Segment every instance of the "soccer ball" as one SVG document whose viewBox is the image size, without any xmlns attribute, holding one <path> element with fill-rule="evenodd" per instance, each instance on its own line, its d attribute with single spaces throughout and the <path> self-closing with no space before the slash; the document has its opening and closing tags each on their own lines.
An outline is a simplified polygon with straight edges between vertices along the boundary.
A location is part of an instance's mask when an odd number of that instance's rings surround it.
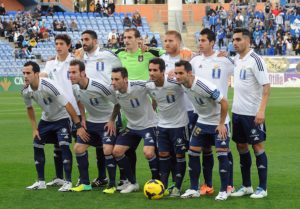
<svg viewBox="0 0 300 209">
<path fill-rule="evenodd" d="M 145 183 L 144 188 L 144 195 L 149 199 L 154 200 L 162 198 L 164 194 L 164 186 L 162 182 L 158 180 L 154 179 L 152 179 Z"/>
</svg>

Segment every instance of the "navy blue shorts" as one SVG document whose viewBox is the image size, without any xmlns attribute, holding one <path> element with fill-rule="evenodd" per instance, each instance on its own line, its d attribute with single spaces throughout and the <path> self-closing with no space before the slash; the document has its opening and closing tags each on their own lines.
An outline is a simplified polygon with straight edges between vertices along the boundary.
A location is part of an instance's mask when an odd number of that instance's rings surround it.
<svg viewBox="0 0 300 209">
<path fill-rule="evenodd" d="M 41 140 L 40 140 L 35 137 L 34 140 L 34 144 L 42 145 L 49 144 L 69 145 L 71 142 L 71 129 L 70 122 L 69 118 L 66 118 L 56 121 L 49 122 L 49 121 L 40 120 L 38 127 L 39 134 L 41 138 Z"/>
<path fill-rule="evenodd" d="M 98 123 L 88 122 L 87 120 L 86 124 L 87 128 L 87 132 L 88 132 L 90 136 L 90 140 L 88 142 L 84 142 L 80 137 L 77 137 L 77 141 L 75 142 L 82 144 L 87 144 L 91 146 L 98 147 L 102 147 L 104 143 L 105 144 L 114 145 L 115 143 L 115 137 L 113 136 L 109 136 L 107 132 L 104 128 L 104 127 L 106 123 Z"/>
<path fill-rule="evenodd" d="M 156 147 L 156 128 L 154 127 L 150 127 L 152 128 L 149 128 L 141 130 L 134 130 L 129 128 L 125 128 L 118 136 L 116 140 L 116 145 L 119 145 L 128 146 L 132 149 L 135 150 L 138 146 L 142 137 L 144 140 L 144 146 L 152 146 Z"/>
<path fill-rule="evenodd" d="M 248 116 L 232 113 L 233 134 L 232 138 L 236 143 L 240 143 L 257 144 L 262 142 L 266 140 L 266 130 L 265 123 L 258 125 L 254 124 L 255 116 Z"/>
<path fill-rule="evenodd" d="M 197 122 L 198 116 L 198 114 L 193 111 L 188 111 L 189 125 L 188 123 L 189 135 L 190 137 L 192 133 L 195 126 Z"/>
<path fill-rule="evenodd" d="M 187 127 L 173 128 L 166 128 L 158 127 L 157 130 L 157 137 L 158 151 L 161 152 L 171 152 L 177 154 L 183 154 L 187 151 L 188 147 L 188 129 Z"/>
<path fill-rule="evenodd" d="M 226 140 L 220 139 L 217 132 L 216 131 L 217 126 L 215 125 L 208 125 L 199 123 L 198 122 L 194 128 L 190 141 L 189 146 L 202 147 L 209 147 L 214 146 L 217 148 L 229 148 L 230 137 L 230 128 L 228 124 L 226 124 L 227 132 L 227 136 Z"/>
</svg>

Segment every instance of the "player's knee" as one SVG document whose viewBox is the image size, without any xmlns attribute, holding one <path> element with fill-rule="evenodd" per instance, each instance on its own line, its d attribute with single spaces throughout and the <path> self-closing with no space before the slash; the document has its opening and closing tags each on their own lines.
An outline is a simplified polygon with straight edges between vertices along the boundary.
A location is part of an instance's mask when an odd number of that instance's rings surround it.
<svg viewBox="0 0 300 209">
<path fill-rule="evenodd" d="M 85 152 L 86 151 L 86 147 L 81 144 L 77 143 L 74 145 L 74 151 L 76 154 L 80 154 Z"/>
<path fill-rule="evenodd" d="M 248 144 L 244 143 L 246 144 L 241 144 L 239 143 L 235 146 L 237 146 L 237 149 L 239 153 L 243 153 L 248 152 Z"/>
<path fill-rule="evenodd" d="M 200 152 L 202 152 L 202 148 L 200 147 L 190 146 L 189 149 L 189 151 L 194 152 L 202 153 Z"/>
<path fill-rule="evenodd" d="M 227 148 L 216 148 L 216 152 L 219 153 L 226 152 L 227 154 L 229 149 Z"/>
<path fill-rule="evenodd" d="M 159 157 L 161 157 L 165 158 L 170 156 L 170 153 L 168 152 L 159 152 Z"/>
<path fill-rule="evenodd" d="M 184 158 L 185 156 L 185 154 L 176 154 L 176 158 Z"/>
<path fill-rule="evenodd" d="M 118 148 L 115 147 L 113 150 L 113 156 L 117 158 L 122 156 L 126 153 L 125 152 L 123 149 Z"/>
<path fill-rule="evenodd" d="M 146 151 L 144 151 L 144 155 L 146 159 L 150 159 L 154 157 L 155 155 L 156 154 L 152 151 L 148 150 Z"/>
<path fill-rule="evenodd" d="M 104 155 L 111 155 L 113 151 L 113 146 L 111 145 L 104 145 L 103 148 Z"/>
<path fill-rule="evenodd" d="M 210 154 L 212 152 L 212 148 L 210 147 L 204 147 L 203 150 L 203 154 Z"/>
<path fill-rule="evenodd" d="M 255 153 L 259 153 L 263 151 L 264 149 L 264 144 L 263 143 L 260 143 L 252 145 L 253 149 Z"/>
</svg>

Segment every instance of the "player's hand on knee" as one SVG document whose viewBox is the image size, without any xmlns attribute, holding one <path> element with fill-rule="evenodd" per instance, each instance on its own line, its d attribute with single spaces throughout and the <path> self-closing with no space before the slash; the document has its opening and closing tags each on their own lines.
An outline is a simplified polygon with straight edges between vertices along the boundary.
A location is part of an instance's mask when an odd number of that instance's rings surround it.
<svg viewBox="0 0 300 209">
<path fill-rule="evenodd" d="M 84 142 L 88 142 L 90 138 L 90 136 L 89 135 L 83 127 L 79 128 L 77 130 L 77 136 L 79 136 Z"/>
<path fill-rule="evenodd" d="M 219 138 L 221 138 L 222 140 L 226 140 L 227 136 L 227 129 L 225 125 L 223 124 L 219 124 L 216 129 L 217 134 L 218 132 Z"/>
<path fill-rule="evenodd" d="M 36 138 L 39 140 L 41 140 L 41 138 L 39 134 L 39 131 L 37 129 L 33 131 L 33 136 L 34 140 Z"/>
<path fill-rule="evenodd" d="M 109 135 L 109 136 L 116 135 L 116 131 L 115 122 L 113 121 L 109 121 L 104 127 L 104 129 L 106 129 Z"/>
<path fill-rule="evenodd" d="M 254 121 L 256 125 L 259 125 L 263 123 L 265 119 L 265 113 L 262 111 L 261 111 L 257 112 L 257 113 Z"/>
</svg>

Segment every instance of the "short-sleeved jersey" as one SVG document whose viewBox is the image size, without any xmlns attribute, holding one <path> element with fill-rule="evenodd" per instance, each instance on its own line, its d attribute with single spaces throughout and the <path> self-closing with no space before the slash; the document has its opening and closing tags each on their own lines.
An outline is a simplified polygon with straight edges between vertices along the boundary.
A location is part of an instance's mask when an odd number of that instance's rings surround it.
<svg viewBox="0 0 300 209">
<path fill-rule="evenodd" d="M 199 117 L 197 122 L 200 123 L 210 125 L 218 125 L 220 121 L 221 113 L 221 105 L 218 103 L 223 99 L 223 95 L 217 87 L 213 84 L 207 80 L 197 77 L 195 77 L 194 81 L 191 88 L 187 88 L 183 86 L 183 87 L 189 98 L 192 102 L 195 109 Z M 229 118 L 226 118 L 225 123 L 229 123 Z"/>
<path fill-rule="evenodd" d="M 145 52 L 143 52 L 140 48 L 134 53 L 127 52 L 125 48 L 122 48 L 115 51 L 116 54 L 119 58 L 121 60 L 122 66 L 126 68 L 128 72 L 128 79 L 131 80 L 149 80 L 149 74 L 148 70 L 149 62 L 152 58 L 158 57 L 164 52 L 161 50 L 152 48 Z"/>
<path fill-rule="evenodd" d="M 164 54 L 159 58 L 162 58 L 164 60 L 166 69 L 165 68 L 165 72 L 166 74 L 172 70 L 175 70 L 175 63 L 179 61 L 180 61 L 181 58 L 180 55 L 173 57 L 168 54 Z M 188 111 L 192 111 L 194 110 L 193 106 L 191 102 L 184 93 L 184 98 L 185 102 L 184 102 L 186 110 Z"/>
<path fill-rule="evenodd" d="M 43 110 L 41 119 L 45 121 L 50 121 L 50 122 L 59 120 L 64 118 L 68 118 L 70 116 L 69 115 L 65 108 L 66 104 L 69 102 L 66 98 L 62 91 L 55 82 L 49 79 L 45 78 L 40 78 L 39 83 L 38 89 L 35 91 L 31 89 L 30 85 L 25 87 L 24 88 L 21 93 L 24 99 L 25 105 L 28 107 L 32 107 L 32 100 L 34 100 L 42 109 Z"/>
<path fill-rule="evenodd" d="M 232 108 L 232 112 L 243 115 L 255 116 L 259 108 L 262 98 L 263 85 L 270 83 L 266 65 L 263 59 L 252 50 L 251 49 L 244 58 L 240 59 L 238 54 L 235 58 L 234 63 L 235 61 L 234 78 L 234 95 Z"/>
<path fill-rule="evenodd" d="M 118 57 L 112 52 L 108 50 L 102 49 L 98 47 L 93 54 L 84 53 L 84 59 L 87 77 L 105 82 L 107 85 L 111 84 L 111 73 L 113 68 L 122 66 L 121 65 L 121 63 Z"/>
<path fill-rule="evenodd" d="M 49 79 L 54 80 L 64 92 L 64 94 L 70 102 L 74 108 L 78 116 L 79 114 L 80 116 L 80 112 L 78 107 L 74 96 L 72 90 L 72 84 L 69 78 L 69 66 L 70 62 L 75 58 L 70 54 L 69 54 L 66 59 L 66 60 L 62 62 L 57 59 L 57 57 L 53 60 L 51 60 L 47 61 L 44 69 L 45 70 L 41 71 L 47 73 Z"/>
<path fill-rule="evenodd" d="M 184 91 L 180 84 L 176 83 L 176 81 L 172 79 L 165 77 L 164 83 L 162 87 L 156 87 L 155 82 L 150 82 L 146 84 L 146 86 L 150 93 L 152 98 L 154 98 L 157 103 L 158 107 L 158 120 L 159 118 L 158 125 L 159 127 L 168 128 L 177 128 L 185 126 L 188 124 L 188 118 L 186 110 L 185 112 L 184 97 Z"/>
<path fill-rule="evenodd" d="M 210 81 L 217 86 L 217 87 L 222 93 L 225 97 L 227 97 L 228 89 L 228 82 L 230 78 L 231 75 L 233 75 L 234 65 L 234 61 L 229 57 L 217 57 L 217 53 L 215 53 L 208 57 L 203 56 L 205 55 L 199 55 L 194 57 L 190 62 L 192 66 L 193 73 L 194 75 L 205 79 Z"/>
<path fill-rule="evenodd" d="M 86 89 L 80 89 L 79 85 L 73 85 L 73 89 L 75 97 L 76 97 L 77 101 L 80 101 L 84 106 L 88 114 L 87 121 L 95 123 L 104 123 L 108 122 L 112 113 L 114 105 L 111 101 L 114 99 L 113 93 L 109 86 L 108 86 L 103 82 L 92 79 L 89 79 L 89 81 L 88 85 Z"/>
<path fill-rule="evenodd" d="M 149 96 L 149 92 L 146 88 L 146 81 L 128 81 L 128 88 L 126 93 L 121 93 L 118 91 L 116 91 L 116 98 L 126 116 L 127 120 L 127 127 L 134 130 L 140 130 L 145 129 L 151 127 L 157 127 L 157 118 L 156 114 L 153 109 Z"/>
</svg>

